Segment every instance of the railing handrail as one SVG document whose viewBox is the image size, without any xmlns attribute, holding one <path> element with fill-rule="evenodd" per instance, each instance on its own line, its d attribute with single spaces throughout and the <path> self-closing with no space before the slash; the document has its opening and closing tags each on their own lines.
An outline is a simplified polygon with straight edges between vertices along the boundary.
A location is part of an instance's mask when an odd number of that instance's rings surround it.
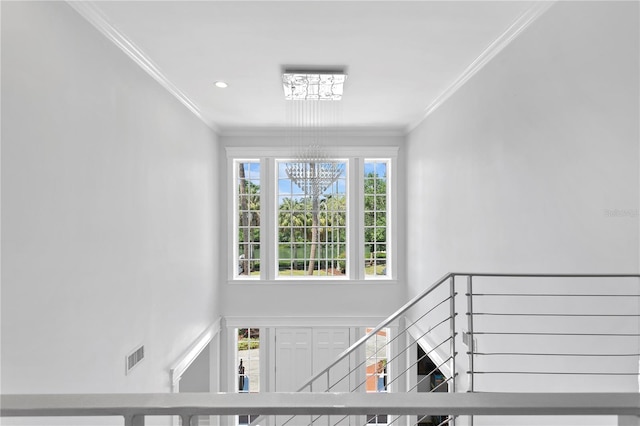
<svg viewBox="0 0 640 426">
<path fill-rule="evenodd" d="M 402 415 L 418 415 L 427 413 L 433 415 L 599 415 L 640 416 L 640 393 L 319 393 L 285 393 L 273 392 L 250 394 L 228 393 L 107 394 L 98 394 L 0 395 L 0 417 L 101 416 L 121 416 L 125 417 L 155 415 L 195 416 L 200 415 L 298 415 L 302 414 L 321 415 L 370 415 L 379 414 Z"/>
<path fill-rule="evenodd" d="M 519 273 L 474 273 L 452 272 L 447 275 L 456 277 L 457 276 L 488 277 L 512 277 L 525 278 L 529 277 L 534 278 L 640 278 L 640 274 L 551 274 L 531 273 L 527 274 Z"/>
<path fill-rule="evenodd" d="M 449 279 L 457 277 L 502 277 L 525 278 L 640 278 L 640 274 L 557 274 L 525 273 L 498 273 L 456 272 L 451 272 L 446 274 L 425 290 L 414 297 L 406 303 L 362 337 L 337 356 L 337 358 L 322 370 L 316 373 L 299 388 L 298 393 L 303 391 L 345 358 L 355 351 L 367 341 L 371 336 L 376 334 L 400 317 L 409 309 L 440 286 Z"/>
</svg>

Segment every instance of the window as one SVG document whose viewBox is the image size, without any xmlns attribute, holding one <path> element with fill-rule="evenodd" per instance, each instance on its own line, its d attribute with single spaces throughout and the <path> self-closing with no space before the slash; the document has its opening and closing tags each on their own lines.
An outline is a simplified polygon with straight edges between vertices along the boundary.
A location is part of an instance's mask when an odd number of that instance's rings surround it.
<svg viewBox="0 0 640 426">
<path fill-rule="evenodd" d="M 260 209 L 261 199 L 260 160 L 255 160 L 237 161 L 235 169 L 236 175 L 238 224 L 237 260 L 237 274 L 244 276 L 255 276 L 259 274 L 260 262 Z"/>
<path fill-rule="evenodd" d="M 370 393 L 375 392 L 387 392 L 388 375 L 387 368 L 387 361 L 389 358 L 389 353 L 388 336 L 389 332 L 387 328 L 378 331 L 374 337 L 367 340 L 366 345 L 367 360 L 366 361 L 366 392 Z M 370 333 L 373 329 L 368 327 L 365 333 Z"/>
<path fill-rule="evenodd" d="M 369 339 L 365 344 L 367 357 L 366 362 L 366 393 L 387 392 L 389 383 L 388 376 L 388 361 L 390 357 L 389 338 L 389 329 L 385 328 L 377 332 L 374 337 Z M 387 424 L 389 416 L 385 415 L 367 415 L 366 420 L 368 424 Z M 370 333 L 373 329 L 367 327 L 366 334 Z"/>
<path fill-rule="evenodd" d="M 237 331 L 237 349 L 238 381 L 238 391 L 242 393 L 254 392 L 258 392 L 260 387 L 259 363 L 260 357 L 260 330 L 256 328 L 239 328 Z"/>
<path fill-rule="evenodd" d="M 278 179 L 278 276 L 333 276 L 344 275 L 346 265 L 347 217 L 347 166 L 345 161 L 302 162 L 277 161 Z"/>
<path fill-rule="evenodd" d="M 371 148 L 367 158 L 354 156 L 355 148 L 339 150 L 343 157 L 306 161 L 295 160 L 276 154 L 279 150 L 228 148 L 229 167 L 233 172 L 232 204 L 234 208 L 233 219 L 229 232 L 233 246 L 233 256 L 230 260 L 230 278 L 237 280 L 344 280 L 389 279 L 394 277 L 393 269 L 392 210 L 393 203 L 392 168 L 397 152 L 397 148 Z M 244 156 L 250 152 L 257 156 L 250 158 Z"/>
<path fill-rule="evenodd" d="M 364 230 L 365 270 L 367 276 L 387 275 L 386 257 L 387 253 L 387 180 L 388 160 L 365 160 L 364 167 Z"/>
<path fill-rule="evenodd" d="M 260 388 L 260 329 L 256 328 L 237 328 L 237 346 L 236 357 L 237 373 L 236 377 L 237 389 L 238 393 L 252 393 L 259 392 Z M 238 425 L 247 425 L 257 418 L 257 415 L 238 415 Z"/>
</svg>

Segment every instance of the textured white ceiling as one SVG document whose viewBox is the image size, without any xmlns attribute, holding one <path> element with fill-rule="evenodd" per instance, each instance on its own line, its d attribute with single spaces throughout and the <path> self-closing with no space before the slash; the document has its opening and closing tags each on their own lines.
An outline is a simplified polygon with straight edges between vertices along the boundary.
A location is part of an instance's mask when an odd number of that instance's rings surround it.
<svg viewBox="0 0 640 426">
<path fill-rule="evenodd" d="M 406 128 L 424 117 L 426 109 L 463 74 L 470 65 L 520 18 L 537 6 L 533 1 L 164 1 L 104 1 L 91 4 L 113 28 L 131 42 L 152 62 L 165 78 L 192 102 L 205 120 L 221 128 L 285 126 L 291 124 L 287 116 L 291 101 L 284 101 L 280 72 L 283 66 L 345 66 L 349 75 L 338 111 L 331 111 L 342 126 Z M 219 90 L 212 83 L 224 79 L 230 86 Z"/>
</svg>

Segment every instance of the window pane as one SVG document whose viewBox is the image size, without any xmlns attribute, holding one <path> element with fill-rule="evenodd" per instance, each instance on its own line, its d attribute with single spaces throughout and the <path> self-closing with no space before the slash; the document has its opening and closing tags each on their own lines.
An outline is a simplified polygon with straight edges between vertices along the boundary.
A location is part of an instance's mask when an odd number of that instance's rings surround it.
<svg viewBox="0 0 640 426">
<path fill-rule="evenodd" d="M 388 329 L 382 329 L 366 341 L 366 352 L 367 356 L 366 365 L 366 374 L 367 378 L 366 385 L 366 390 L 368 393 L 377 392 L 387 392 L 387 377 L 388 373 L 387 364 L 389 348 L 388 343 Z M 369 328 L 365 331 L 369 333 L 373 330 Z"/>
<path fill-rule="evenodd" d="M 384 392 L 388 392 L 388 385 L 390 381 L 388 377 L 389 373 L 388 369 L 389 351 L 388 338 L 389 330 L 385 328 L 377 333 L 366 342 L 366 393 Z M 385 414 L 379 415 L 366 415 L 366 424 L 388 424 L 388 415 Z M 369 333 L 373 330 L 369 328 L 365 331 Z"/>
<path fill-rule="evenodd" d="M 373 225 L 375 221 L 375 213 L 371 212 L 365 212 L 365 223 L 364 221 L 365 226 L 373 226 Z"/>
<path fill-rule="evenodd" d="M 260 391 L 260 329 L 256 328 L 239 328 L 237 331 L 237 349 L 236 353 L 237 389 L 239 393 L 255 393 Z M 258 417 L 257 415 L 238 415 L 238 425 L 248 425 Z"/>
<path fill-rule="evenodd" d="M 317 162 L 278 161 L 278 191 L 277 198 L 279 205 L 278 226 L 280 230 L 278 234 L 279 251 L 278 256 L 279 276 L 332 276 L 344 274 L 345 255 L 344 244 L 339 244 L 346 242 L 346 161 L 325 160 Z M 292 262 L 282 262 L 291 258 Z"/>
<path fill-rule="evenodd" d="M 236 176 L 236 208 L 238 223 L 237 233 L 238 239 L 236 256 L 237 262 L 236 276 L 251 277 L 259 277 L 260 211 L 261 198 L 260 179 L 260 163 L 256 160 L 235 162 Z"/>
<path fill-rule="evenodd" d="M 366 160 L 364 167 L 364 227 L 365 277 L 387 276 L 387 254 L 386 250 L 387 238 L 387 202 L 388 160 Z"/>
<path fill-rule="evenodd" d="M 238 388 L 238 392 L 259 392 L 260 386 L 259 361 L 260 357 L 260 330 L 255 328 L 239 328 L 237 338 L 238 345 L 237 348 Z"/>
</svg>

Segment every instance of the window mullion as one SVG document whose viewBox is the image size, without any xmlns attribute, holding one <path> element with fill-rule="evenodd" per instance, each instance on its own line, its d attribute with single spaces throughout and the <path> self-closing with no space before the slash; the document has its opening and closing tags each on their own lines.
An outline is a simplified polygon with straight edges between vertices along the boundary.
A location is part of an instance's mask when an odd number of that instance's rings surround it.
<svg viewBox="0 0 640 426">
<path fill-rule="evenodd" d="M 262 161 L 263 166 L 261 179 L 265 187 L 263 197 L 263 202 L 261 205 L 261 214 L 265 219 L 262 223 L 262 234 L 264 237 L 261 241 L 261 279 L 272 280 L 275 278 L 275 253 L 277 253 L 277 242 L 275 236 L 277 233 L 277 213 L 275 210 L 277 204 L 275 201 L 275 186 L 274 181 L 277 181 L 277 177 L 274 179 L 275 174 L 274 169 L 274 162 L 273 158 L 263 158 Z"/>
<path fill-rule="evenodd" d="M 364 201 L 362 188 L 364 183 L 363 174 L 364 160 L 361 158 L 352 158 L 350 170 L 349 183 L 349 205 L 348 220 L 351 226 L 349 226 L 349 240 L 348 245 L 349 249 L 349 265 L 348 270 L 350 279 L 363 280 L 365 274 L 363 261 L 364 257 L 364 250 L 362 242 L 364 241 L 363 213 L 364 209 Z"/>
<path fill-rule="evenodd" d="M 238 199 L 236 191 L 238 175 L 237 174 L 237 168 L 235 159 L 228 158 L 227 166 L 231 173 L 230 172 L 231 183 L 228 187 L 228 205 L 232 206 L 232 213 L 228 219 L 228 239 L 231 243 L 231 250 L 228 251 L 228 279 L 233 279 L 236 275 L 238 260 L 237 256 L 238 238 L 238 205 L 237 207 Z"/>
</svg>

